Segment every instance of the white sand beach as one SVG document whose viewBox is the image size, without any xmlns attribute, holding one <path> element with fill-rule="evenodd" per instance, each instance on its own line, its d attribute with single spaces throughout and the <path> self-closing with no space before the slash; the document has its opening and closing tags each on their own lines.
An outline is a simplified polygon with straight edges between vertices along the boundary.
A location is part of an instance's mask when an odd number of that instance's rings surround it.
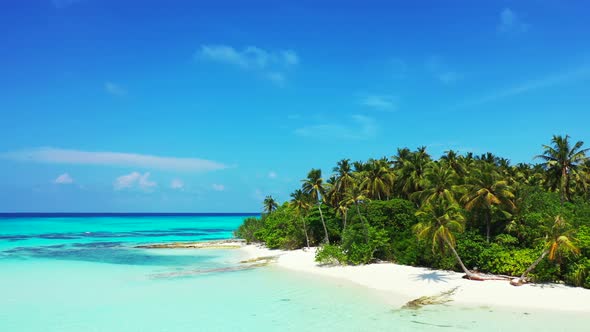
<svg viewBox="0 0 590 332">
<path fill-rule="evenodd" d="M 474 281 L 461 278 L 464 274 L 455 272 L 437 270 L 386 263 L 357 266 L 320 266 L 314 261 L 315 249 L 287 251 L 273 250 L 254 245 L 246 245 L 240 249 L 246 257 L 251 258 L 267 256 L 278 256 L 277 265 L 282 268 L 344 280 L 387 293 L 382 294 L 394 305 L 402 305 L 408 301 L 424 296 L 432 296 L 458 287 L 452 298 L 452 303 L 466 305 L 511 307 L 542 310 L 580 312 L 590 313 L 590 290 L 556 284 L 527 284 L 519 287 L 511 286 L 508 281 L 498 280 Z"/>
</svg>

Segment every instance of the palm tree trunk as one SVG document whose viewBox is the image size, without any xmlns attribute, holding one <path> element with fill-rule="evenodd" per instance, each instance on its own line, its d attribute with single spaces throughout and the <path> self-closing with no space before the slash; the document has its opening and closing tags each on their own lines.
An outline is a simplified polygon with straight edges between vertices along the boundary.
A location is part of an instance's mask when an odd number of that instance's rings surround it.
<svg viewBox="0 0 590 332">
<path fill-rule="evenodd" d="M 469 279 L 480 280 L 484 280 L 480 277 L 479 277 L 467 269 L 461 259 L 454 247 L 446 238 L 444 241 L 451 250 L 453 253 L 456 259 L 460 265 L 462 269 Z"/>
<path fill-rule="evenodd" d="M 560 182 L 560 183 L 561 204 L 562 206 L 566 199 L 567 177 L 567 168 L 563 166 L 562 171 Z"/>
<path fill-rule="evenodd" d="M 545 250 L 537 260 L 536 260 L 523 273 L 520 278 L 522 279 L 526 278 L 526 277 L 542 260 L 549 252 L 548 250 Z"/>
<path fill-rule="evenodd" d="M 368 243 L 369 239 L 368 232 L 368 228 L 365 221 L 362 217 L 361 213 L 360 212 L 359 205 L 357 201 L 355 201 L 355 205 L 356 207 L 357 213 L 364 227 L 365 233 L 366 242 Z"/>
<path fill-rule="evenodd" d="M 490 242 L 490 238 L 491 218 L 491 211 L 486 214 L 486 240 L 488 244 Z"/>
<path fill-rule="evenodd" d="M 307 246 L 309 249 L 310 245 L 308 234 L 307 232 L 305 220 L 303 216 L 301 216 L 301 218 L 303 225 L 304 232 L 306 239 Z"/>
<path fill-rule="evenodd" d="M 346 209 L 343 213 L 343 233 L 346 229 L 347 223 L 347 211 Z"/>
<path fill-rule="evenodd" d="M 320 215 L 322 224 L 325 234 L 325 240 L 327 244 L 331 244 L 330 243 L 328 232 L 324 219 L 323 214 L 321 208 L 321 204 L 322 203 L 318 204 L 318 208 Z"/>
</svg>

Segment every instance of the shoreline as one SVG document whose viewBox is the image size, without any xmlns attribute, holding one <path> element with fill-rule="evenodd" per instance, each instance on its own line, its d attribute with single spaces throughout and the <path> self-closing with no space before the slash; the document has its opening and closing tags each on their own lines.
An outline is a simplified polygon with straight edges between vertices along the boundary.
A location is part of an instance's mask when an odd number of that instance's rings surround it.
<svg viewBox="0 0 590 332">
<path fill-rule="evenodd" d="M 510 285 L 508 281 L 498 280 L 475 281 L 463 279 L 463 273 L 402 265 L 391 263 L 383 263 L 354 266 L 320 266 L 314 261 L 316 248 L 310 248 L 305 251 L 301 249 L 291 251 L 271 250 L 259 245 L 244 245 L 239 249 L 245 259 L 254 259 L 258 257 L 278 256 L 274 265 L 282 268 L 346 281 L 381 292 L 382 296 L 391 304 L 400 307 L 409 301 L 425 296 L 435 296 L 456 288 L 455 292 L 451 297 L 450 305 L 479 306 L 491 306 L 507 308 L 560 311 L 576 313 L 590 313 L 590 290 L 579 287 L 574 287 L 557 284 L 527 284 L 517 287 Z"/>
</svg>

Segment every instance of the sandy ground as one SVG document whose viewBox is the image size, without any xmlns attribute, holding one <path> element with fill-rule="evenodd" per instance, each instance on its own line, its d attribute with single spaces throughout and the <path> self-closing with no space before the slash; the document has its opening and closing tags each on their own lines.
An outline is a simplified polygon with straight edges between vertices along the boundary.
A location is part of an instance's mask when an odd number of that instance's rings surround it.
<svg viewBox="0 0 590 332">
<path fill-rule="evenodd" d="M 497 280 L 475 281 L 467 280 L 462 278 L 463 274 L 450 271 L 435 270 L 387 263 L 358 266 L 318 266 L 314 260 L 315 248 L 291 251 L 270 250 L 261 246 L 247 245 L 240 249 L 246 258 L 253 258 L 267 256 L 278 256 L 277 265 L 282 268 L 345 280 L 386 293 L 382 294 L 393 299 L 406 301 L 424 296 L 431 296 L 458 287 L 452 298 L 455 304 L 512 307 L 545 310 L 558 310 L 590 313 L 590 290 L 556 284 L 529 284 L 518 287 L 511 286 L 508 281 Z"/>
</svg>

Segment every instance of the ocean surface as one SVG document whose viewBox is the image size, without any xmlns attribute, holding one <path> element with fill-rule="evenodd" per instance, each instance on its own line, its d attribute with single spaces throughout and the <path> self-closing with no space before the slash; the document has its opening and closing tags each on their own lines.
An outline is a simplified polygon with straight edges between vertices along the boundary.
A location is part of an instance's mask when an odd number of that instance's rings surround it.
<svg viewBox="0 0 590 332">
<path fill-rule="evenodd" d="M 542 312 L 517 309 L 482 307 L 434 306 L 414 311 L 392 306 L 391 294 L 382 294 L 342 281 L 286 271 L 274 265 L 244 270 L 237 269 L 242 258 L 239 250 L 194 249 L 172 250 L 143 249 L 133 248 L 139 244 L 184 241 L 200 241 L 230 238 L 245 216 L 230 214 L 188 215 L 184 214 L 150 215 L 134 214 L 84 215 L 0 214 L 0 331 L 110 331 L 343 331 L 588 331 L 589 318 L 584 315 L 558 312 Z"/>
</svg>

